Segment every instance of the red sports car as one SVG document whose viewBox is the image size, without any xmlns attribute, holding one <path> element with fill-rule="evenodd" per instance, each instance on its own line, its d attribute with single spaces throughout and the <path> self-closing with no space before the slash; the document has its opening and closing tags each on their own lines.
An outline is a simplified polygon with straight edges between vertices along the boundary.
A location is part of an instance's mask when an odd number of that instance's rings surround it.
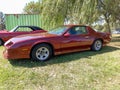
<svg viewBox="0 0 120 90">
<path fill-rule="evenodd" d="M 46 32 L 46 31 L 36 26 L 17 26 L 10 31 L 4 30 L 0 30 L 0 45 L 3 45 L 4 43 L 5 42 L 11 38 L 16 36 L 24 34 L 28 34 L 37 33 Z"/>
<path fill-rule="evenodd" d="M 22 35 L 15 37 L 7 41 L 4 46 L 5 46 L 4 57 L 8 59 L 14 59 L 27 58 L 31 58 L 34 60 L 44 61 L 49 59 L 51 56 L 56 55 L 63 54 L 67 53 L 80 51 L 84 50 L 88 50 L 90 49 L 96 51 L 97 51 L 101 50 L 102 46 L 103 46 L 110 42 L 110 35 L 109 33 L 105 33 L 97 32 L 90 27 L 89 26 L 81 25 L 64 25 L 66 26 L 61 26 L 50 31 L 45 33 L 32 34 Z"/>
</svg>

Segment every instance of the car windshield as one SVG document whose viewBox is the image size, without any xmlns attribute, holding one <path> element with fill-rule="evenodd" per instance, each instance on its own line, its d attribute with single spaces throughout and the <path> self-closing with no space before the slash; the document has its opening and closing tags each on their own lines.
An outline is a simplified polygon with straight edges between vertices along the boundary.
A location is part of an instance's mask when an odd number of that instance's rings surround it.
<svg viewBox="0 0 120 90">
<path fill-rule="evenodd" d="M 17 26 L 15 27 L 11 30 L 8 32 L 13 32 L 19 27 Z"/>
<path fill-rule="evenodd" d="M 48 33 L 53 34 L 62 35 L 66 30 L 67 29 L 69 28 L 66 26 L 61 26 L 50 30 Z"/>
</svg>

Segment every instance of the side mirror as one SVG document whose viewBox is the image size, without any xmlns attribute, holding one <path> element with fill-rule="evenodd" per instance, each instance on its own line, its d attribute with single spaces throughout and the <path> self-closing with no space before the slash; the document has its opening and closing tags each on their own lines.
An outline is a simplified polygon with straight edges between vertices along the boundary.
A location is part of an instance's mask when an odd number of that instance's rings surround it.
<svg viewBox="0 0 120 90">
<path fill-rule="evenodd" d="M 64 34 L 64 37 L 69 37 L 70 36 L 70 32 L 69 34 L 68 32 Z"/>
</svg>

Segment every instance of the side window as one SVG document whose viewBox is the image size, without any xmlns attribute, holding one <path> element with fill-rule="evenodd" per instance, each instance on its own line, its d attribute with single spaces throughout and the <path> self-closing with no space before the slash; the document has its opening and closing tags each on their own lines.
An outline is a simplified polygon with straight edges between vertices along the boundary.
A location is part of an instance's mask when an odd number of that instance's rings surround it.
<svg viewBox="0 0 120 90">
<path fill-rule="evenodd" d="M 31 28 L 24 27 L 20 27 L 15 31 L 18 32 L 28 32 L 32 31 Z"/>
<path fill-rule="evenodd" d="M 74 27 L 70 29 L 69 32 L 72 36 L 73 35 L 77 34 L 76 29 L 75 31 L 75 27 Z"/>
<path fill-rule="evenodd" d="M 85 26 L 78 26 L 71 28 L 71 30 L 69 32 L 70 34 L 75 35 L 83 34 L 87 34 L 87 31 Z"/>
</svg>

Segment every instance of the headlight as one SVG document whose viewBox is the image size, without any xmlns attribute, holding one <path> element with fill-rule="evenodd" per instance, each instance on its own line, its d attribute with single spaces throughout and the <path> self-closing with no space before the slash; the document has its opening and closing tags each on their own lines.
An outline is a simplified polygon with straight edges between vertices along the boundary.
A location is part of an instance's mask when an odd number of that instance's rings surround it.
<svg viewBox="0 0 120 90">
<path fill-rule="evenodd" d="M 12 41 L 7 41 L 4 45 L 4 46 L 9 47 L 14 44 L 13 43 Z"/>
</svg>

